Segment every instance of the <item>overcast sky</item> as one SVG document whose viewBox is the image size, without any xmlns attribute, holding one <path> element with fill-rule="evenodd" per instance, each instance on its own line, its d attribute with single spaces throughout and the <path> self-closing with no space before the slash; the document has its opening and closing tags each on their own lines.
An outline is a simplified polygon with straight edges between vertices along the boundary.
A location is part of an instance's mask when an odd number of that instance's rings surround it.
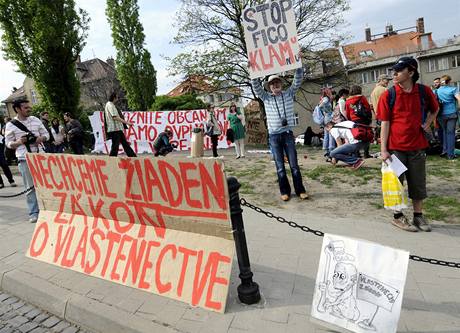
<svg viewBox="0 0 460 333">
<path fill-rule="evenodd" d="M 349 32 L 351 37 L 350 41 L 357 41 L 364 40 L 364 30 L 366 26 L 370 26 L 372 34 L 384 32 L 385 26 L 389 23 L 393 24 L 394 29 L 398 29 L 415 26 L 416 19 L 424 16 L 426 32 L 432 31 L 434 40 L 444 39 L 460 34 L 460 0 L 350 0 L 351 10 L 343 15 L 349 24 L 342 28 Z M 179 78 L 169 77 L 166 70 L 167 64 L 161 55 L 173 56 L 180 51 L 180 47 L 170 44 L 175 34 L 174 23 L 175 13 L 179 6 L 179 0 L 139 0 L 141 20 L 146 37 L 146 46 L 152 56 L 152 61 L 157 71 L 158 86 L 159 94 L 165 94 L 174 87 Z M 87 11 L 91 18 L 89 34 L 86 47 L 82 55 L 82 60 L 90 59 L 95 56 L 103 60 L 116 54 L 110 34 L 110 29 L 105 16 L 105 0 L 76 0 L 77 5 Z M 10 93 L 13 86 L 18 87 L 22 85 L 24 78 L 22 74 L 15 72 L 15 66 L 10 62 L 4 60 L 0 50 L 0 100 L 5 99 Z"/>
</svg>

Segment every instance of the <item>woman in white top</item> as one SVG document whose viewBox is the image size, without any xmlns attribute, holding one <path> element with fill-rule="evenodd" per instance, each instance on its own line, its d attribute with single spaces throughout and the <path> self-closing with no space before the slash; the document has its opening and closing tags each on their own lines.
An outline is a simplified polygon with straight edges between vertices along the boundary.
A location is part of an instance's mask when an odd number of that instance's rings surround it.
<svg viewBox="0 0 460 333">
<path fill-rule="evenodd" d="M 60 124 L 58 119 L 54 118 L 52 121 L 50 129 L 54 139 L 53 146 L 54 144 L 54 152 L 57 153 L 63 153 L 64 151 L 65 146 L 64 141 L 65 136 L 64 127 Z"/>
</svg>

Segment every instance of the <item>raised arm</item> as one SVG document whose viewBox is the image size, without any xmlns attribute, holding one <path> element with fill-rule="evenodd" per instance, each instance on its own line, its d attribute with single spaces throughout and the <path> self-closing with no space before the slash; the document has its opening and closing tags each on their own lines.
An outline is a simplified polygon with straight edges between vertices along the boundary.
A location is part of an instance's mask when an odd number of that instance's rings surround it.
<svg viewBox="0 0 460 333">
<path fill-rule="evenodd" d="M 256 78 L 256 79 L 251 80 L 253 88 L 256 93 L 257 96 L 262 100 L 266 100 L 270 98 L 269 94 L 264 90 L 261 84 L 260 79 Z"/>
<path fill-rule="evenodd" d="M 303 81 L 303 67 L 296 69 L 293 81 L 290 88 L 289 88 L 287 92 L 294 97 L 296 93 L 300 87 Z"/>
</svg>

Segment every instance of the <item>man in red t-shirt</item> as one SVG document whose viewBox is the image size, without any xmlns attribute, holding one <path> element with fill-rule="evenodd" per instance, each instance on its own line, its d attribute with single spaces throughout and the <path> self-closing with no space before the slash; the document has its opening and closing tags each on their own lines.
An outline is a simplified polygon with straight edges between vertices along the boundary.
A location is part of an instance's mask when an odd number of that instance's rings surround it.
<svg viewBox="0 0 460 333">
<path fill-rule="evenodd" d="M 402 212 L 395 212 L 392 224 L 406 231 L 432 231 L 430 226 L 422 215 L 423 201 L 427 196 L 426 189 L 426 173 L 425 169 L 426 157 L 425 150 L 429 145 L 424 134 L 429 128 L 435 118 L 439 108 L 436 98 L 429 87 L 415 83 L 419 78 L 417 61 L 411 57 L 402 57 L 393 67 L 393 78 L 395 93 L 395 102 L 392 110 L 389 106 L 390 94 L 389 90 L 385 91 L 379 100 L 377 111 L 377 118 L 382 121 L 381 132 L 381 157 L 383 161 L 389 160 L 392 153 L 409 169 L 401 177 L 401 181 L 406 178 L 408 185 L 408 192 L 413 204 L 414 216 L 412 223 Z M 424 89 L 424 109 L 429 111 L 423 124 L 423 113 L 419 89 Z"/>
</svg>

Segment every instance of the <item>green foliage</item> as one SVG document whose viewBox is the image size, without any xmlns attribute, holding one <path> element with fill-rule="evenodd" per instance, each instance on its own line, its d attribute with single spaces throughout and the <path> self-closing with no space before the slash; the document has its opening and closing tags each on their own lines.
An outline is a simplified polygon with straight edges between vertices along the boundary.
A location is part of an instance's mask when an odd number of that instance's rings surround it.
<svg viewBox="0 0 460 333">
<path fill-rule="evenodd" d="M 85 44 L 86 33 L 89 20 L 86 12 L 80 9 L 76 12 L 74 0 L 56 0 L 52 1 L 36 0 L 0 0 L 0 25 L 3 31 L 2 46 L 6 59 L 14 61 L 22 73 L 33 79 L 44 104 L 49 108 L 50 113 L 57 115 L 67 112 L 77 115 L 80 95 L 79 84 L 76 73 L 75 63 Z"/>
<path fill-rule="evenodd" d="M 107 0 L 107 5 L 106 14 L 112 30 L 113 43 L 117 51 L 116 66 L 118 77 L 122 86 L 126 90 L 129 108 L 133 110 L 144 111 L 148 109 L 154 101 L 157 90 L 156 72 L 151 62 L 150 54 L 144 47 L 144 43 L 145 37 L 142 26 L 139 20 L 139 8 L 136 0 Z"/>
<path fill-rule="evenodd" d="M 191 110 L 204 109 L 207 105 L 201 100 L 196 98 L 196 96 L 192 94 L 184 94 L 184 95 L 172 97 L 165 95 L 159 96 L 155 99 L 155 103 L 152 105 L 151 110 L 156 111 L 161 111 L 166 110 L 170 111 L 179 110 Z"/>
</svg>

